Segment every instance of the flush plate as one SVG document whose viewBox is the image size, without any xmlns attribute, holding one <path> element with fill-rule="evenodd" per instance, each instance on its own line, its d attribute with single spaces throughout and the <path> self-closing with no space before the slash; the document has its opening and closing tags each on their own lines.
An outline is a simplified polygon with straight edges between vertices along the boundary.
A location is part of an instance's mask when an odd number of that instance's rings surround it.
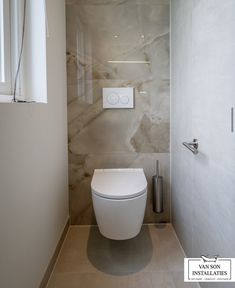
<svg viewBox="0 0 235 288">
<path fill-rule="evenodd" d="M 134 88 L 132 87 L 124 87 L 122 88 L 103 88 L 103 108 L 110 108 L 116 109 L 125 108 L 134 108 Z"/>
</svg>

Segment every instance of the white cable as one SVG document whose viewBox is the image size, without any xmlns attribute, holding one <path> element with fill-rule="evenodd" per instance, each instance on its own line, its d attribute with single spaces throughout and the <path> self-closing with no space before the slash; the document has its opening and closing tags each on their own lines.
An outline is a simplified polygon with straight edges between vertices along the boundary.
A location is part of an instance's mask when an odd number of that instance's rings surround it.
<svg viewBox="0 0 235 288">
<path fill-rule="evenodd" d="M 48 22 L 47 11 L 46 0 L 44 0 L 44 7 L 45 19 L 46 31 L 46 35 L 48 39 L 50 36 L 49 26 Z"/>
</svg>

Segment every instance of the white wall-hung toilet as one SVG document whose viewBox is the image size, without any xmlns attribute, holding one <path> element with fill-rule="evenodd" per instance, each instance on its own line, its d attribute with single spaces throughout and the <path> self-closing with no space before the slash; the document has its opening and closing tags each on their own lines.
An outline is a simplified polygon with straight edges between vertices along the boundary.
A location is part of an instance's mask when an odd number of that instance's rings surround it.
<svg viewBox="0 0 235 288">
<path fill-rule="evenodd" d="M 145 211 L 147 196 L 147 181 L 143 169 L 95 169 L 91 184 L 92 196 L 93 205 L 98 226 L 102 235 L 110 239 L 121 240 L 129 239 L 135 237 L 140 231 L 143 222 Z"/>
</svg>

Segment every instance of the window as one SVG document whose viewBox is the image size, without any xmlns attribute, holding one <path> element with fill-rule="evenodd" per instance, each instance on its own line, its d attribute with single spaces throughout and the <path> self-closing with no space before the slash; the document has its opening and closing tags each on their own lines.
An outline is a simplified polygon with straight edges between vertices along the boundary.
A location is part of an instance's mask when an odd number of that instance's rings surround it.
<svg viewBox="0 0 235 288">
<path fill-rule="evenodd" d="M 46 0 L 0 0 L 0 102 L 26 102 L 47 103 L 47 69 L 46 54 L 47 50 L 46 41 L 47 32 L 46 27 Z"/>
<path fill-rule="evenodd" d="M 12 93 L 11 69 L 12 68 L 11 53 L 11 31 L 10 26 L 11 28 L 10 5 L 10 0 L 0 0 L 0 94 L 5 95 L 11 95 Z"/>
</svg>

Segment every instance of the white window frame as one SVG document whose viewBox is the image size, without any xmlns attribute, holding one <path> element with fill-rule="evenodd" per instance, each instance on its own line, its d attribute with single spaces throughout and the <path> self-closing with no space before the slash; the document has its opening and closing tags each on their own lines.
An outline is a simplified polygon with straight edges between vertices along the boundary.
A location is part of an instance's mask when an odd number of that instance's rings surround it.
<svg viewBox="0 0 235 288">
<path fill-rule="evenodd" d="M 4 26 L 4 33 L 2 33 L 4 40 L 4 64 L 1 60 L 1 49 L 0 52 L 0 60 L 5 70 L 5 81 L 1 83 L 1 77 L 0 80 L 0 103 L 10 102 L 41 103 L 47 103 L 47 52 L 46 39 L 48 30 L 46 14 L 46 0 L 30 0 L 26 2 L 23 0 L 0 0 L 3 8 L 0 12 L 0 29 Z M 19 74 L 17 74 L 17 82 L 16 79 L 16 74 L 19 63 L 19 59 L 21 50 L 23 30 L 23 25 L 26 18 L 26 23 L 24 37 L 22 58 L 21 56 Z M 27 11 L 24 15 L 24 10 L 25 6 Z M 1 18 L 3 20 L 1 25 Z"/>
<path fill-rule="evenodd" d="M 10 10 L 11 8 L 10 3 L 11 5 L 10 0 L 0 0 L 0 35 L 1 39 L 0 56 L 1 73 L 0 78 L 0 95 L 5 95 L 11 96 L 12 94 L 12 52 L 11 45 L 12 41 L 11 26 L 11 15 Z"/>
<path fill-rule="evenodd" d="M 3 11 L 2 9 L 3 15 L 0 10 L 0 19 L 2 19 L 2 23 L 0 22 L 0 28 L 4 28 L 0 34 L 4 39 L 4 52 L 0 56 L 0 63 L 4 62 L 4 66 L 5 76 L 5 81 L 1 83 L 1 75 L 0 78 L 0 102 L 11 102 L 13 99 L 13 95 L 15 76 L 19 55 L 20 36 L 22 32 L 21 23 L 22 11 L 22 0 L 0 0 L 1 5 L 2 3 Z M 19 78 L 17 82 L 16 95 L 19 95 L 21 86 L 21 77 L 19 74 Z M 4 56 L 4 61 L 1 60 Z"/>
</svg>

